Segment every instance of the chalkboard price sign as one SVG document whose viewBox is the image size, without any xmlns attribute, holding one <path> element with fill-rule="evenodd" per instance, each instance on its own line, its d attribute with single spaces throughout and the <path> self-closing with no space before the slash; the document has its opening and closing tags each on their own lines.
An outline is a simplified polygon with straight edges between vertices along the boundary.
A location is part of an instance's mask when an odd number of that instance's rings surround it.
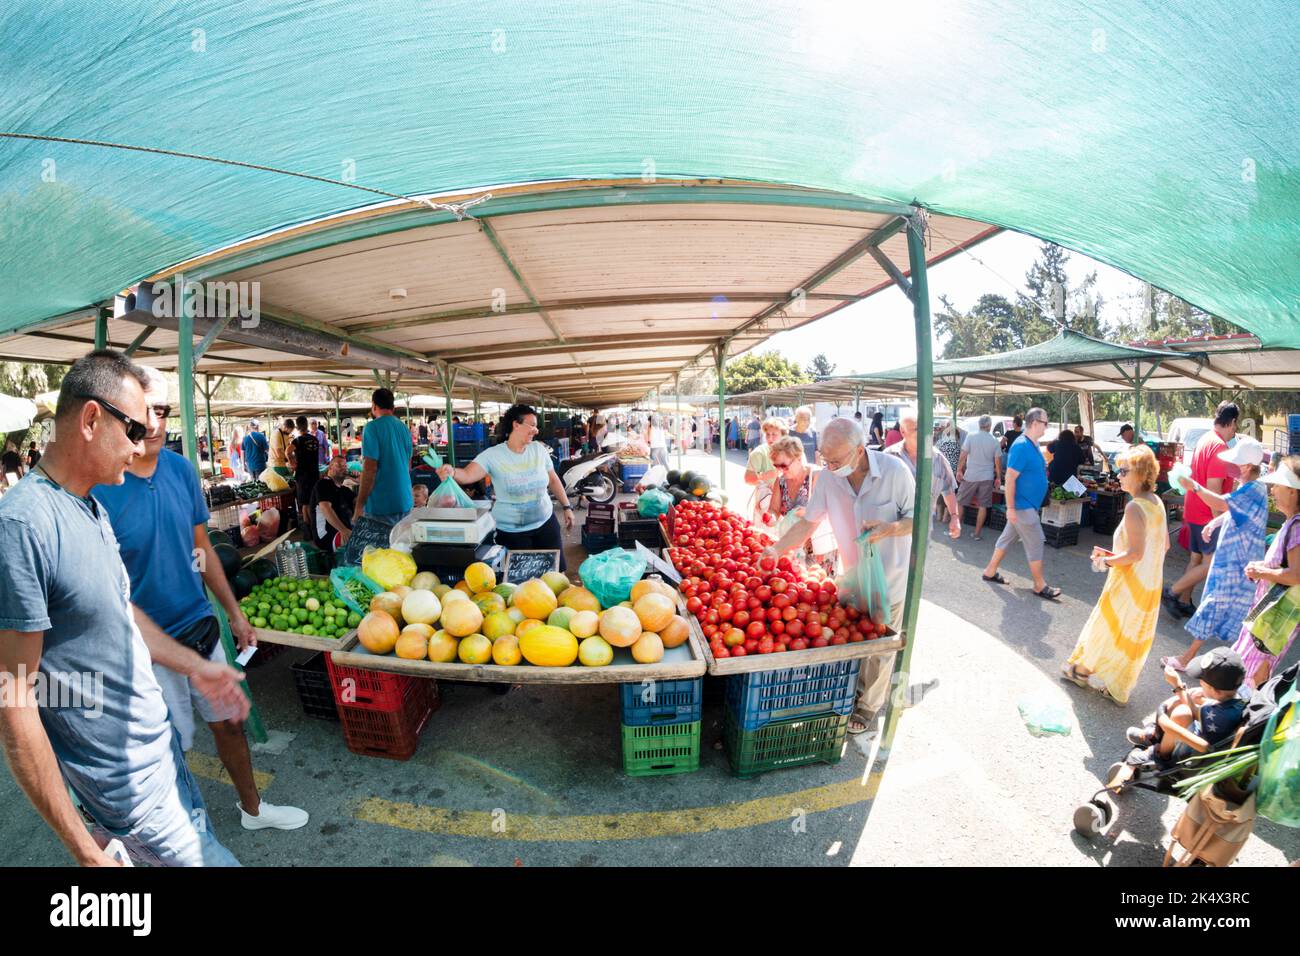
<svg viewBox="0 0 1300 956">
<path fill-rule="evenodd" d="M 503 582 L 517 585 L 534 578 L 540 578 L 545 573 L 559 571 L 560 552 L 556 550 L 535 550 L 523 551 L 509 550 L 506 554 Z"/>
</svg>

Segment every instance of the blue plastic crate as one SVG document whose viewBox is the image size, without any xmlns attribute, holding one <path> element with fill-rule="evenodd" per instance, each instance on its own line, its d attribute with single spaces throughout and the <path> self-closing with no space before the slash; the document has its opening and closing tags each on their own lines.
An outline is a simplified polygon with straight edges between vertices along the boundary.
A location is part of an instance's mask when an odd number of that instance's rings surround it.
<svg viewBox="0 0 1300 956">
<path fill-rule="evenodd" d="M 861 659 L 854 659 L 786 669 L 746 673 L 728 678 L 726 691 L 728 709 L 736 718 L 741 729 L 747 731 L 755 730 L 777 721 L 823 714 L 849 715 L 852 711 Z"/>
<path fill-rule="evenodd" d="M 1289 441 L 1289 454 L 1295 454 L 1300 453 L 1300 414 L 1291 414 L 1287 416 L 1287 426 Z"/>
<path fill-rule="evenodd" d="M 676 680 L 666 680 L 626 683 L 621 685 L 622 724 L 629 726 L 645 726 L 661 724 L 689 723 L 700 720 L 703 694 L 703 678 Z M 653 700 L 645 700 L 652 692 Z"/>
<path fill-rule="evenodd" d="M 649 468 L 649 464 L 639 463 L 624 463 L 622 466 L 622 479 L 625 484 L 630 487 L 635 485 L 645 474 Z"/>
<path fill-rule="evenodd" d="M 590 555 L 598 554 L 619 546 L 619 539 L 617 534 L 590 534 L 584 530 L 581 537 L 583 549 Z"/>
</svg>

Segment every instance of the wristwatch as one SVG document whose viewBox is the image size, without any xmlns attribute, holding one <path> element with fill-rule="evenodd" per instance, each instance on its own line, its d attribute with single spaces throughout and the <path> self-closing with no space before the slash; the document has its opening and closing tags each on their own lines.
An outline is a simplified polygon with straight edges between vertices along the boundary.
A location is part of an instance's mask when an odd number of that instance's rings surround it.
<svg viewBox="0 0 1300 956">
<path fill-rule="evenodd" d="M 563 510 L 570 511 L 574 510 L 572 504 L 566 504 L 562 506 Z"/>
</svg>

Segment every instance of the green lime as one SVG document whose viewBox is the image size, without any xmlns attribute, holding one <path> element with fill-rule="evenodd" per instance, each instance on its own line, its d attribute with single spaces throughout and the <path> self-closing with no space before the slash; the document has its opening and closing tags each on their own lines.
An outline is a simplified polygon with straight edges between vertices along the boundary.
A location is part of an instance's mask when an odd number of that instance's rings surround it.
<svg viewBox="0 0 1300 956">
<path fill-rule="evenodd" d="M 267 602 L 259 602 L 258 606 L 258 610 L 264 614 L 271 611 L 271 605 Z"/>
<path fill-rule="evenodd" d="M 300 608 L 295 608 L 293 614 L 296 620 L 301 624 L 307 622 L 309 616 L 307 610 Z"/>
<path fill-rule="evenodd" d="M 256 628 L 267 628 L 267 622 L 265 618 L 259 616 L 252 619 L 250 623 Z"/>
<path fill-rule="evenodd" d="M 362 618 L 358 613 L 353 612 L 348 615 L 347 622 L 347 626 L 350 628 L 355 628 L 360 625 Z"/>
<path fill-rule="evenodd" d="M 315 629 L 310 625 L 305 625 L 302 629 L 302 634 L 307 635 L 315 635 Z"/>
</svg>

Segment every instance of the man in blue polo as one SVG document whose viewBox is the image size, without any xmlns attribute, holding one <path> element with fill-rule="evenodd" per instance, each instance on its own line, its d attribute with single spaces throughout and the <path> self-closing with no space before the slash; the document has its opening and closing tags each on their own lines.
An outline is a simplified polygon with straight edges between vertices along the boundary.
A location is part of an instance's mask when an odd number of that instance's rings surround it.
<svg viewBox="0 0 1300 956">
<path fill-rule="evenodd" d="M 1048 491 L 1047 466 L 1038 445 L 1048 426 L 1048 415 L 1043 408 L 1033 407 L 1025 415 L 1023 432 L 1009 448 L 1005 476 L 1005 493 L 1007 509 L 1007 525 L 997 540 L 991 560 L 983 572 L 984 581 L 1006 585 L 1009 581 L 997 570 L 1010 546 L 1019 538 L 1023 544 L 1034 584 L 1033 592 L 1044 599 L 1057 599 L 1061 593 L 1060 588 L 1047 585 L 1043 573 L 1043 563 L 1045 539 L 1039 513 Z"/>
<path fill-rule="evenodd" d="M 269 450 L 266 436 L 260 431 L 259 421 L 254 419 L 249 421 L 249 430 L 242 442 L 242 450 L 249 479 L 256 481 L 267 465 Z"/>
<path fill-rule="evenodd" d="M 240 608 L 205 528 L 209 515 L 194 467 L 183 457 L 165 448 L 165 423 L 171 412 L 166 379 L 155 369 L 145 367 L 145 399 L 151 413 L 143 454 L 133 460 L 120 484 L 98 485 L 93 493 L 106 510 L 131 581 L 132 602 L 174 640 L 206 660 L 221 665 L 229 664 L 220 637 L 220 625 L 203 589 L 206 583 L 223 607 L 240 650 L 257 643 L 254 631 Z M 275 806 L 259 800 L 239 703 L 212 702 L 184 675 L 155 660 L 153 668 L 183 752 L 192 749 L 195 709 L 211 729 L 219 758 L 229 774 L 239 796 L 239 809 L 244 829 L 295 829 L 308 823 L 308 813 L 296 808 Z"/>
</svg>

